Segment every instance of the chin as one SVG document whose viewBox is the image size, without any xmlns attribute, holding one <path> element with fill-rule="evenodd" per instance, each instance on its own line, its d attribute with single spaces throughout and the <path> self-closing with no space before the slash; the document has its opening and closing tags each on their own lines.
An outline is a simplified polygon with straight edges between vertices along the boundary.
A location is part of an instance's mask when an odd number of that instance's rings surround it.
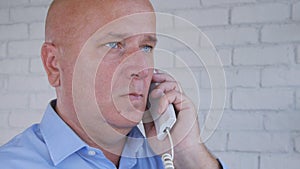
<svg viewBox="0 0 300 169">
<path fill-rule="evenodd" d="M 122 133 L 123 134 L 127 134 L 133 127 L 137 126 L 139 122 L 136 122 L 128 120 L 124 118 L 122 120 L 114 121 L 107 122 L 114 128 L 114 129 Z M 125 133 L 123 133 L 123 131 L 128 131 Z"/>
</svg>

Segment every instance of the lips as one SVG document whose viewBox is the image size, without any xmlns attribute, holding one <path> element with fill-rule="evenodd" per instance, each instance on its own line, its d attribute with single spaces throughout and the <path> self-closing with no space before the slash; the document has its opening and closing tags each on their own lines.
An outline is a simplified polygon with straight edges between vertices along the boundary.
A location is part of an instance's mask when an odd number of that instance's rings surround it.
<svg viewBox="0 0 300 169">
<path fill-rule="evenodd" d="M 128 95 L 130 100 L 132 101 L 137 100 L 142 100 L 144 97 L 144 95 L 140 93 L 129 93 Z"/>
</svg>

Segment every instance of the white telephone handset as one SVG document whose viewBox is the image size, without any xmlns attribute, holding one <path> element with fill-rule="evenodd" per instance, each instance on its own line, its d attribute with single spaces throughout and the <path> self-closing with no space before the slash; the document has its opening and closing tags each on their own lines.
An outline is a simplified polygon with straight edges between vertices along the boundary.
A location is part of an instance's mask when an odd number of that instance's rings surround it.
<svg viewBox="0 0 300 169">
<path fill-rule="evenodd" d="M 156 112 L 157 108 L 153 108 L 156 106 L 154 105 L 150 105 L 152 104 L 150 103 L 155 104 L 155 101 L 149 101 L 149 98 L 150 96 L 148 96 L 148 109 L 150 106 L 150 109 L 149 110 L 155 125 L 157 136 L 157 137 L 159 140 L 163 140 L 167 135 L 166 129 L 172 130 L 171 129 L 176 121 L 176 116 L 174 108 L 172 104 L 169 104 L 167 109 L 164 113 L 160 114 Z M 155 83 L 151 83 L 149 91 L 149 95 L 150 95 L 151 91 L 154 89 L 157 84 Z"/>
</svg>

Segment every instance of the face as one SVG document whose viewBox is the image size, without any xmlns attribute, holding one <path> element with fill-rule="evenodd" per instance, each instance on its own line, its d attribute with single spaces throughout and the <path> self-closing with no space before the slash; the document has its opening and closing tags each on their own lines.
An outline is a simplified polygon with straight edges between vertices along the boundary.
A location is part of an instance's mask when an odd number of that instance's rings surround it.
<svg viewBox="0 0 300 169">
<path fill-rule="evenodd" d="M 95 79 L 95 91 L 100 110 L 106 121 L 115 128 L 130 128 L 136 125 L 142 118 L 145 110 L 149 87 L 153 73 L 153 49 L 156 44 L 156 38 L 154 32 L 154 25 L 152 21 L 143 22 L 149 17 L 138 16 L 123 19 L 126 20 L 126 25 L 121 21 L 108 26 L 109 34 L 104 30 L 99 31 L 100 37 L 104 36 L 104 38 L 96 38 L 95 43 L 95 49 L 93 53 L 103 59 L 99 63 Z M 118 29 L 122 27 L 122 31 Z"/>
<path fill-rule="evenodd" d="M 117 1 L 107 5 L 107 9 L 97 10 L 97 13 L 101 12 L 98 17 L 92 16 L 91 20 L 86 27 L 89 29 L 94 30 L 94 34 L 88 38 L 84 36 L 84 31 L 80 38 L 75 40 L 66 53 L 69 57 L 61 59 L 61 90 L 60 99 L 65 103 L 73 99 L 72 89 L 74 86 L 73 72 L 78 64 L 78 60 L 83 59 L 80 63 L 85 63 L 85 69 L 80 74 L 85 78 L 90 77 L 91 81 L 80 81 L 84 83 L 94 84 L 81 91 L 89 90 L 90 87 L 94 89 L 94 94 L 100 111 L 105 121 L 116 129 L 131 128 L 137 124 L 142 119 L 146 104 L 149 86 L 151 81 L 153 69 L 153 49 L 156 43 L 155 30 L 155 18 L 154 14 L 145 14 L 131 15 L 140 12 L 154 12 L 148 1 Z M 78 48 L 82 50 L 78 53 Z M 119 19 L 124 16 L 125 18 Z"/>
</svg>

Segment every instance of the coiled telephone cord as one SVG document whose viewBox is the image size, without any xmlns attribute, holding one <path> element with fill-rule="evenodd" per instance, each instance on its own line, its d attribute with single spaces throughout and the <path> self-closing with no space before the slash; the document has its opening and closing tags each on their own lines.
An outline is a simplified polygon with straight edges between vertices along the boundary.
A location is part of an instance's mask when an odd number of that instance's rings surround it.
<svg viewBox="0 0 300 169">
<path fill-rule="evenodd" d="M 170 128 L 166 128 L 165 131 L 167 134 L 170 142 L 171 150 L 171 155 L 168 153 L 166 153 L 162 155 L 162 159 L 165 169 L 175 169 L 173 162 L 174 157 L 174 153 L 173 142 L 170 132 Z"/>
</svg>

